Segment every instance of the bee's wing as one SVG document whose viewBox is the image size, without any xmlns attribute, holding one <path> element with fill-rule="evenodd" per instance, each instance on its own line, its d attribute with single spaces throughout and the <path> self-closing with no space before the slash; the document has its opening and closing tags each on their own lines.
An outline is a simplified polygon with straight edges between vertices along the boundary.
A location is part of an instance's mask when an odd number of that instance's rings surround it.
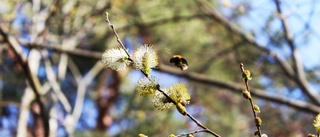
<svg viewBox="0 0 320 137">
<path fill-rule="evenodd" d="M 171 56 L 173 55 L 173 54 L 169 48 L 165 48 L 166 53 Z"/>
</svg>

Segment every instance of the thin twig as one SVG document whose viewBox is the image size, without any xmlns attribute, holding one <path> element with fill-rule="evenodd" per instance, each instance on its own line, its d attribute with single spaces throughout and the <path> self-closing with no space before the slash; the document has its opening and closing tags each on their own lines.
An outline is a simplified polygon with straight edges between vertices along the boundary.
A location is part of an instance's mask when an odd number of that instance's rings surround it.
<svg viewBox="0 0 320 137">
<path fill-rule="evenodd" d="M 208 132 L 207 129 L 199 129 L 201 130 L 196 130 L 192 132 L 182 133 L 178 135 L 176 135 L 176 137 L 180 137 L 185 136 L 192 134 L 203 132 Z"/>
<path fill-rule="evenodd" d="M 109 19 L 107 11 L 105 14 L 106 16 L 106 20 L 105 20 L 107 24 L 108 22 L 108 26 L 109 24 L 112 29 L 117 39 L 117 41 L 125 51 L 129 58 L 131 57 L 124 45 L 121 40 L 115 29 L 113 23 L 112 25 Z"/>
<path fill-rule="evenodd" d="M 186 115 L 200 127 L 208 131 L 206 131 L 206 132 L 211 134 L 215 136 L 216 137 L 221 137 L 221 136 L 211 130 L 202 124 L 191 115 L 186 111 Z"/>
<path fill-rule="evenodd" d="M 251 107 L 254 117 L 254 121 L 257 117 L 257 115 L 254 109 L 254 105 L 251 96 L 249 99 L 248 97 Z M 246 89 L 249 93 L 250 91 L 250 90 L 248 82 L 249 81 L 246 77 L 244 80 L 245 80 Z M 258 133 L 258 136 L 261 137 L 261 131 L 260 126 L 256 125 Z M 241 62 L 240 64 L 240 68 L 242 73 L 244 73 L 245 69 L 244 71 L 244 66 Z"/>
</svg>

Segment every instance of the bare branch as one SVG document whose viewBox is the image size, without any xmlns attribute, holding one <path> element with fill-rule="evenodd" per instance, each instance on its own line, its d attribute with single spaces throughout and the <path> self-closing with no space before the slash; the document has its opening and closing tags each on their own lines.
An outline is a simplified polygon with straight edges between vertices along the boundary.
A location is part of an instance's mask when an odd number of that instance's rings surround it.
<svg viewBox="0 0 320 137">
<path fill-rule="evenodd" d="M 83 107 L 83 105 L 85 94 L 87 87 L 91 82 L 96 75 L 99 74 L 100 71 L 103 70 L 104 67 L 100 61 L 98 61 L 84 77 L 80 82 L 78 87 L 77 92 L 76 100 L 73 113 L 72 112 L 73 122 L 73 126 L 76 126 L 79 120 Z M 72 127 L 74 128 L 76 127 Z"/>
<path fill-rule="evenodd" d="M 202 124 L 191 115 L 187 112 L 186 111 L 186 115 L 200 127 L 204 129 L 205 131 L 206 132 L 211 134 L 215 136 L 216 137 L 220 137 L 220 135 L 219 135 L 208 128 Z"/>
<path fill-rule="evenodd" d="M 197 4 L 202 8 L 199 9 L 203 10 L 203 12 L 207 14 L 207 16 L 223 25 L 232 32 L 240 36 L 249 43 L 262 51 L 266 53 L 271 57 L 274 58 L 279 65 L 280 67 L 286 75 L 288 77 L 294 80 L 294 81 L 301 89 L 316 105 L 320 105 L 320 99 L 314 90 L 308 83 L 308 82 L 304 76 L 300 74 L 299 78 L 296 78 L 296 74 L 294 70 L 288 62 L 288 61 L 282 59 L 274 52 L 273 52 L 269 49 L 268 49 L 266 45 L 259 44 L 253 36 L 248 33 L 245 32 L 222 16 L 217 10 L 213 8 L 207 7 L 204 3 L 197 0 Z M 296 50 L 293 54 L 297 54 Z M 304 69 L 300 69 L 301 72 Z M 300 64 L 302 63 L 297 62 Z"/>
<path fill-rule="evenodd" d="M 264 45 L 258 43 L 254 37 L 250 34 L 242 30 L 234 24 L 232 24 L 229 20 L 224 17 L 216 10 L 214 8 L 206 7 L 205 4 L 199 1 L 196 1 L 203 11 L 209 18 L 214 20 L 225 26 L 230 31 L 240 36 L 249 43 L 256 47 L 262 51 L 266 53 L 270 56 L 274 58 L 288 77 L 292 77 L 294 74 L 294 72 L 288 63 L 280 58 L 275 52 L 273 52 Z"/>
<path fill-rule="evenodd" d="M 121 40 L 115 29 L 113 23 L 112 25 L 109 19 L 107 11 L 105 14 L 106 16 L 106 20 L 105 20 L 107 24 L 108 22 L 108 26 L 109 24 L 112 29 L 114 34 L 116 35 L 117 41 L 120 45 L 125 51 L 129 58 L 130 57 L 131 57 L 124 45 Z"/>
<path fill-rule="evenodd" d="M 207 76 L 199 73 L 191 72 L 182 72 L 176 69 L 176 68 L 161 64 L 159 67 L 159 71 L 179 76 L 204 84 L 211 86 L 219 87 L 231 90 L 233 92 L 238 93 L 242 93 L 242 89 L 246 88 L 238 84 L 228 82 L 224 82 Z M 259 89 L 251 88 L 251 94 L 254 96 L 267 100 L 277 103 L 287 105 L 300 110 L 316 114 L 320 112 L 320 107 L 312 104 L 297 100 L 290 99 L 278 96 L 276 96 L 268 95 L 267 92 Z"/>
<path fill-rule="evenodd" d="M 49 135 L 49 128 L 48 115 L 45 109 L 44 103 L 41 100 L 40 87 L 41 89 L 40 83 L 36 77 L 31 71 L 25 57 L 23 56 L 21 48 L 19 44 L 16 39 L 12 37 L 7 35 L 4 31 L 1 25 L 0 28 L 0 34 L 3 37 L 5 42 L 7 42 L 10 47 L 14 52 L 14 53 L 17 58 L 19 63 L 22 67 L 24 72 L 26 75 L 28 82 L 32 89 L 34 94 L 35 94 L 35 100 L 39 106 L 40 108 L 40 116 L 42 119 L 43 125 L 45 130 L 44 133 L 46 137 Z"/>
<path fill-rule="evenodd" d="M 13 105 L 17 107 L 20 107 L 20 102 L 9 101 L 5 101 L 1 100 L 0 103 L 0 107 L 6 107 L 10 105 Z"/>
<path fill-rule="evenodd" d="M 58 122 L 59 121 L 58 118 L 59 113 L 56 111 L 58 111 L 55 105 L 53 105 L 49 110 L 50 120 L 49 118 L 50 123 L 49 121 L 50 127 L 50 132 L 49 137 L 55 137 L 57 136 L 58 126 L 59 125 Z M 56 101 L 57 103 L 58 98 L 53 95 L 53 97 L 52 97 L 55 103 Z"/>
<path fill-rule="evenodd" d="M 159 71 L 172 74 L 175 75 L 184 77 L 194 81 L 212 86 L 215 86 L 228 89 L 235 92 L 236 93 L 241 93 L 244 87 L 237 85 L 239 84 L 225 82 L 214 79 L 202 74 L 193 72 L 182 72 L 173 67 L 168 66 L 163 64 L 161 64 L 159 68 Z M 259 89 L 251 88 L 251 92 L 253 96 L 274 102 L 292 107 L 297 109 L 316 114 L 316 113 L 320 112 L 320 107 L 317 106 L 306 102 L 286 98 L 277 96 L 274 96 L 266 94 L 268 92 Z M 65 50 L 58 47 L 52 47 L 40 45 L 36 46 L 27 46 L 28 44 L 26 46 L 29 48 L 37 48 L 42 47 L 40 48 L 45 49 L 47 48 L 56 52 L 61 53 L 66 53 L 71 55 L 75 55 L 90 58 L 100 60 L 102 53 L 100 52 L 95 52 L 87 50 L 79 49 L 69 50 Z M 82 51 L 85 54 L 81 54 Z"/>
<path fill-rule="evenodd" d="M 293 40 L 293 35 L 289 28 L 288 23 L 286 18 L 282 13 L 282 11 L 280 5 L 280 1 L 278 0 L 274 0 L 278 14 L 280 18 L 283 30 L 285 34 L 285 38 L 291 50 L 291 56 L 293 61 L 295 74 L 294 77 L 296 82 L 304 91 L 309 97 L 312 101 L 319 105 L 320 105 L 320 98 L 319 96 L 309 84 L 307 80 L 306 81 L 305 72 L 303 66 L 300 60 L 299 54 L 297 50 L 296 46 Z"/>
<path fill-rule="evenodd" d="M 186 111 L 185 114 L 187 116 L 200 127 L 204 129 L 205 131 L 206 129 L 206 132 L 211 134 L 217 137 L 220 137 L 220 135 L 219 135 L 208 128 L 202 124 L 200 123 L 202 122 L 200 122 Z M 161 91 L 160 86 L 158 83 L 157 88 L 158 92 L 159 91 L 167 97 L 170 101 L 171 102 L 176 105 L 178 104 L 167 94 L 162 90 Z M 144 73 L 143 71 L 140 72 Z M 147 77 L 146 73 L 145 76 Z"/>
<path fill-rule="evenodd" d="M 205 63 L 204 62 L 202 66 L 200 66 L 197 72 L 205 72 L 206 70 L 210 68 L 210 66 L 214 60 L 218 58 L 220 59 L 226 56 L 231 52 L 237 49 L 238 48 L 240 48 L 243 44 L 243 42 L 240 42 L 236 43 L 232 46 L 229 48 L 222 50 L 215 54 L 210 57 L 208 57 L 207 61 Z"/>
<path fill-rule="evenodd" d="M 46 75 L 50 85 L 54 92 L 57 96 L 66 112 L 70 114 L 72 109 L 72 108 L 66 97 L 61 90 L 59 83 L 58 84 L 57 79 L 52 68 L 52 65 L 50 61 L 47 56 L 47 51 L 43 51 L 42 54 L 44 61 L 46 73 Z"/>
<path fill-rule="evenodd" d="M 66 53 L 70 55 L 74 55 L 84 57 L 96 59 L 100 59 L 102 54 L 101 52 L 95 52 L 78 48 L 72 49 L 66 49 L 60 48 L 62 47 L 58 45 L 56 46 L 45 46 L 40 44 L 32 43 L 25 43 L 21 42 L 22 45 L 27 47 L 30 48 L 42 49 L 51 50 L 55 52 L 62 53 Z"/>
<path fill-rule="evenodd" d="M 82 77 L 81 73 L 79 69 L 76 65 L 74 61 L 70 58 L 69 57 L 68 63 L 68 67 L 70 70 L 70 71 L 73 75 L 75 79 L 77 85 L 79 85 L 80 82 Z"/>
<path fill-rule="evenodd" d="M 17 137 L 22 137 L 27 136 L 27 126 L 28 118 L 30 114 L 30 113 L 29 109 L 31 104 L 35 97 L 34 93 L 30 87 L 26 87 L 28 88 L 25 88 L 25 91 L 22 97 L 21 102 L 19 117 L 19 118 L 17 126 Z"/>
</svg>

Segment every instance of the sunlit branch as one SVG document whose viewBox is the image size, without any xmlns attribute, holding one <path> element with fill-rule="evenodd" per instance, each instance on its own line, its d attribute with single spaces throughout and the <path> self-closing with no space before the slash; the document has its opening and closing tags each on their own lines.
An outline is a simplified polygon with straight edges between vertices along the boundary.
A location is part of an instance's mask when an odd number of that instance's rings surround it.
<svg viewBox="0 0 320 137">
<path fill-rule="evenodd" d="M 75 127 L 80 118 L 83 107 L 83 104 L 85 96 L 85 92 L 87 91 L 87 87 L 91 82 L 96 75 L 98 75 L 101 70 L 103 70 L 104 67 L 100 61 L 97 61 L 96 63 L 90 70 L 81 80 L 79 84 L 78 83 L 79 87 L 77 89 L 77 93 L 76 100 L 74 108 L 72 115 L 74 120 L 74 125 Z"/>
<path fill-rule="evenodd" d="M 42 123 L 44 127 L 44 135 L 47 137 L 49 134 L 49 123 L 48 119 L 49 117 L 47 112 L 46 112 L 44 104 L 41 99 L 40 88 L 41 88 L 40 83 L 36 77 L 31 71 L 27 61 L 25 57 L 23 56 L 21 47 L 20 46 L 16 39 L 12 37 L 7 35 L 4 31 L 1 25 L 0 27 L 0 33 L 2 36 L 5 42 L 7 42 L 10 47 L 13 51 L 15 55 L 17 58 L 18 62 L 21 66 L 23 69 L 25 75 L 26 73 L 26 77 L 30 86 L 31 87 L 33 92 L 35 95 L 35 100 L 39 106 L 40 110 L 40 116 L 42 120 Z"/>
<path fill-rule="evenodd" d="M 117 39 L 117 41 L 120 45 L 125 51 L 129 58 L 131 56 L 128 52 L 121 40 L 115 29 L 113 23 L 112 25 L 109 19 L 107 11 L 105 14 L 106 16 L 106 20 L 105 20 L 107 24 L 108 22 L 108 26 L 109 24 L 111 28 L 112 28 L 113 32 L 115 35 Z"/>
<path fill-rule="evenodd" d="M 48 56 L 47 51 L 43 51 L 41 54 L 43 57 L 45 66 L 46 74 L 48 80 L 50 85 L 54 92 L 57 96 L 63 107 L 68 114 L 70 114 L 72 110 L 72 108 L 66 97 L 61 90 L 59 83 L 58 84 L 57 79 L 56 77 L 50 61 L 48 58 Z"/>
<path fill-rule="evenodd" d="M 257 117 L 257 114 L 254 109 L 254 106 L 253 101 L 251 97 L 248 97 L 250 98 L 246 98 L 249 99 L 249 100 L 253 114 L 254 121 Z M 244 82 L 245 82 L 246 89 L 248 92 L 250 96 L 251 96 L 250 93 L 249 80 L 248 78 L 244 78 Z M 256 132 L 259 137 L 261 137 L 261 131 L 260 126 L 256 124 L 257 132 Z M 244 66 L 241 62 L 240 64 L 240 68 L 243 76 L 245 73 L 245 71 Z M 249 73 L 249 77 L 251 77 L 250 75 Z"/>
</svg>

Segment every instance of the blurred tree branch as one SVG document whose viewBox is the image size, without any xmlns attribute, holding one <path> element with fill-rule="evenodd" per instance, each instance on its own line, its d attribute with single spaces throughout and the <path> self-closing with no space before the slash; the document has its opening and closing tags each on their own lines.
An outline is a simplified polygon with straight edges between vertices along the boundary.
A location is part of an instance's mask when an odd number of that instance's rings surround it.
<svg viewBox="0 0 320 137">
<path fill-rule="evenodd" d="M 190 80 L 192 80 L 200 83 L 205 84 L 212 86 L 224 88 L 240 94 L 245 88 L 245 87 L 235 83 L 224 82 L 213 78 L 211 78 L 205 75 L 193 72 L 182 72 L 172 67 L 165 65 L 161 65 L 159 69 L 159 71 L 160 71 L 184 77 Z M 287 105 L 294 108 L 312 113 L 316 114 L 316 113 L 320 112 L 320 107 L 317 106 L 309 103 L 297 100 L 290 99 L 278 96 L 276 96 L 268 95 L 266 91 L 258 89 L 252 88 L 251 89 L 251 93 L 252 95 L 262 99 L 268 100 L 277 103 Z"/>
<path fill-rule="evenodd" d="M 23 56 L 21 47 L 20 46 L 16 39 L 10 36 L 4 31 L 2 26 L 0 24 L 0 35 L 3 37 L 4 41 L 4 42 L 8 43 L 9 46 L 14 53 L 17 58 L 18 62 L 21 66 L 22 67 L 28 81 L 28 83 L 32 90 L 35 95 L 35 100 L 38 105 L 39 105 L 40 111 L 40 116 L 42 119 L 42 123 L 44 127 L 44 135 L 47 136 L 49 135 L 49 128 L 48 115 L 45 109 L 44 103 L 42 102 L 41 97 L 40 88 L 41 88 L 39 80 L 37 78 L 31 71 L 28 63 L 26 57 Z"/>
<path fill-rule="evenodd" d="M 19 118 L 17 129 L 17 137 L 23 137 L 27 135 L 27 124 L 28 118 L 30 114 L 30 112 L 29 108 L 31 104 L 35 97 L 33 92 L 31 88 L 27 87 L 24 92 L 24 94 L 21 100 L 21 102 Z"/>
<path fill-rule="evenodd" d="M 97 99 L 96 101 L 99 107 L 98 108 L 98 116 L 96 125 L 98 129 L 102 130 L 102 131 L 107 128 L 110 127 L 113 122 L 112 114 L 111 111 L 111 107 L 116 103 L 118 98 L 120 95 L 120 91 L 119 91 L 122 79 L 121 80 L 120 73 L 119 73 L 110 69 L 105 69 L 99 77 L 99 82 L 97 88 L 98 92 Z"/>
<path fill-rule="evenodd" d="M 220 23 L 226 27 L 230 31 L 240 36 L 249 43 L 255 47 L 266 53 L 271 57 L 275 59 L 277 63 L 290 80 L 294 81 L 301 89 L 312 101 L 315 105 L 320 105 L 320 97 L 316 94 L 314 90 L 309 84 L 305 76 L 304 75 L 304 71 L 302 66 L 298 58 L 297 51 L 292 40 L 292 37 L 289 31 L 285 21 L 284 22 L 282 17 L 282 23 L 286 34 L 286 38 L 290 46 L 292 51 L 292 55 L 295 67 L 292 67 L 288 62 L 288 61 L 281 58 L 274 52 L 269 49 L 268 49 L 266 45 L 259 44 L 253 36 L 246 32 L 245 32 L 234 24 L 221 15 L 217 10 L 206 5 L 203 1 L 198 0 L 196 1 L 200 8 L 199 9 L 205 13 L 206 13 L 209 18 Z M 281 11 L 277 11 L 280 12 L 281 14 Z"/>
<path fill-rule="evenodd" d="M 80 118 L 83 107 L 83 105 L 85 94 L 87 87 L 98 74 L 102 71 L 104 67 L 100 61 L 97 61 L 96 63 L 90 70 L 81 80 L 79 84 L 78 83 L 79 87 L 77 89 L 77 93 L 76 100 L 74 108 L 72 115 L 73 119 L 72 123 L 68 123 L 72 125 L 72 130 L 70 129 L 71 131 L 68 132 L 73 133 L 76 126 Z"/>
<path fill-rule="evenodd" d="M 19 107 L 20 105 L 20 103 L 19 102 L 9 101 L 2 101 L 1 99 L 0 103 L 0 107 L 5 107 L 9 105 L 13 105 Z"/>
<path fill-rule="evenodd" d="M 203 13 L 198 13 L 200 14 L 196 14 L 185 16 L 179 16 L 179 15 L 168 18 L 160 19 L 155 21 L 143 23 L 144 27 L 149 28 L 165 24 L 172 22 L 189 21 L 187 20 L 197 19 L 206 18 L 207 16 L 207 15 Z M 132 27 L 135 26 L 143 25 L 140 23 L 132 23 L 134 24 L 130 24 L 125 26 L 118 29 L 118 31 L 122 31 L 127 30 Z"/>
<path fill-rule="evenodd" d="M 295 75 L 292 75 L 295 77 L 293 77 L 296 82 L 303 90 L 308 95 L 310 99 L 318 105 L 320 105 L 320 97 L 316 92 L 310 85 L 307 80 L 305 75 L 305 71 L 301 62 L 297 48 L 296 44 L 295 44 L 293 39 L 293 35 L 289 28 L 288 23 L 285 16 L 282 13 L 282 11 L 280 5 L 280 1 L 278 0 L 274 0 L 277 10 L 278 13 L 282 24 L 282 28 L 285 34 L 285 38 L 291 50 L 291 57 L 293 61 L 293 68 L 295 72 Z"/>
<path fill-rule="evenodd" d="M 44 61 L 46 73 L 47 75 L 46 74 L 49 83 L 51 87 L 55 93 L 57 97 L 61 103 L 65 111 L 69 114 L 71 113 L 72 109 L 72 108 L 66 97 L 63 93 L 61 89 L 59 84 L 56 79 L 57 79 L 55 75 L 53 68 L 52 70 L 52 65 L 49 59 L 47 53 L 48 55 L 47 51 L 42 51 L 42 54 Z"/>
<path fill-rule="evenodd" d="M 101 52 L 96 52 L 83 49 L 78 48 L 72 49 L 66 49 L 60 48 L 62 47 L 57 45 L 55 46 L 48 46 L 40 44 L 32 43 L 21 42 L 22 45 L 27 47 L 28 48 L 33 49 L 31 48 L 42 49 L 51 50 L 55 52 L 62 53 L 66 53 L 70 55 L 74 55 L 88 58 L 99 59 L 101 58 Z"/>
<path fill-rule="evenodd" d="M 161 64 L 159 68 L 159 71 L 176 75 L 184 77 L 194 81 L 212 86 L 214 86 L 228 89 L 232 91 L 234 91 L 238 93 L 242 93 L 242 91 L 244 88 L 243 86 L 233 83 L 224 82 L 214 79 L 202 74 L 193 72 L 182 72 L 176 69 L 176 68 Z M 312 113 L 316 114 L 316 113 L 320 112 L 320 107 L 317 106 L 309 103 L 297 100 L 290 99 L 278 96 L 272 96 L 267 94 L 267 92 L 259 89 L 251 88 L 251 92 L 253 96 L 281 104 L 287 105 L 294 108 Z M 60 48 L 56 47 L 51 47 L 40 45 L 35 46 L 31 46 L 27 44 L 26 47 L 31 48 L 39 48 L 45 49 L 52 50 L 56 52 L 65 53 L 72 55 L 74 55 L 86 57 L 100 60 L 102 52 L 95 52 L 87 50 L 81 49 L 68 50 L 64 50 Z"/>
</svg>

